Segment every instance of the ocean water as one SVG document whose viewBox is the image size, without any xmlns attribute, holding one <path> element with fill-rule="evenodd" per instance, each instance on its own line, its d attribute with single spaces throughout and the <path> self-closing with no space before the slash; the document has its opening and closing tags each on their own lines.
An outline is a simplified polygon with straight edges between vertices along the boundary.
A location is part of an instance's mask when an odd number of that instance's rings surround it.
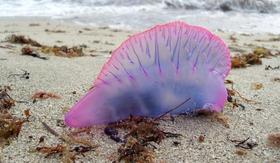
<svg viewBox="0 0 280 163">
<path fill-rule="evenodd" d="M 168 22 L 174 20 L 183 20 L 191 24 L 199 25 L 207 27 L 213 30 L 219 30 L 252 33 L 259 33 L 266 32 L 280 34 L 280 0 L 0 0 L 0 17 L 22 16 L 27 17 L 48 17 L 52 19 L 60 19 L 74 22 L 79 24 L 97 26 L 108 26 L 116 28 L 125 28 L 138 30 L 152 26 L 155 24 Z"/>
</svg>

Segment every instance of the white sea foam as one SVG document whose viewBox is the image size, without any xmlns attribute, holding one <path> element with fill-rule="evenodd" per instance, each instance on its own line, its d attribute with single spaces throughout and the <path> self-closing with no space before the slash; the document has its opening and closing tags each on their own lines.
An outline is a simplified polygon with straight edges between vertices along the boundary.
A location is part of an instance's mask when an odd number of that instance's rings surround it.
<svg viewBox="0 0 280 163">
<path fill-rule="evenodd" d="M 109 26 L 119 28 L 139 29 L 149 27 L 157 23 L 162 23 L 178 19 L 183 20 L 191 24 L 202 25 L 214 29 L 231 30 L 241 32 L 263 32 L 280 33 L 280 0 L 0 0 L 0 17 L 19 16 L 34 16 L 38 17 L 42 16 L 51 18 L 72 20 L 75 22 L 88 25 Z"/>
</svg>

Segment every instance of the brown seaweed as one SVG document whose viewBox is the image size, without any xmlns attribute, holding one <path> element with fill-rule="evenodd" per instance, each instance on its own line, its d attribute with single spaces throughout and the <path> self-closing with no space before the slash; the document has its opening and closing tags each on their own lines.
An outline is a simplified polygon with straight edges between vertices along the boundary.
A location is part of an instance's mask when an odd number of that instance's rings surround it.
<svg viewBox="0 0 280 163">
<path fill-rule="evenodd" d="M 45 60 L 49 59 L 48 58 L 40 56 L 35 50 L 28 46 L 26 46 L 21 49 L 22 55 L 26 55 L 41 59 Z"/>
<path fill-rule="evenodd" d="M 46 46 L 42 47 L 41 50 L 44 53 L 52 53 L 56 56 L 67 57 L 71 58 L 72 57 L 77 57 L 84 56 L 83 49 L 82 47 L 76 46 L 71 47 L 63 46 L 56 46 L 56 45 L 52 47 Z"/>
<path fill-rule="evenodd" d="M 4 110 L 8 110 L 12 107 L 15 106 L 15 100 L 11 98 L 11 97 L 8 93 L 8 91 L 11 91 L 11 88 L 8 86 L 2 86 L 4 87 L 0 87 L 0 112 L 2 112 Z"/>
<path fill-rule="evenodd" d="M 38 100 L 43 100 L 51 98 L 55 99 L 59 99 L 62 97 L 58 95 L 50 92 L 39 91 L 35 93 L 34 93 L 32 97 L 32 99 L 36 101 L 36 100 L 40 99 Z"/>
<path fill-rule="evenodd" d="M 66 31 L 64 30 L 58 30 L 60 29 L 56 30 L 45 29 L 45 32 L 56 33 L 66 33 Z"/>
<path fill-rule="evenodd" d="M 274 56 L 270 50 L 262 47 L 257 47 L 259 48 L 254 49 L 252 53 L 245 54 L 241 55 L 235 56 L 231 58 L 232 68 L 243 68 L 247 67 L 251 65 L 261 65 L 262 63 L 261 58 L 268 58 L 272 56 Z"/>
<path fill-rule="evenodd" d="M 269 145 L 273 147 L 277 147 L 280 148 L 280 133 L 272 133 L 270 134 L 269 134 L 267 138 L 268 142 Z"/>
<path fill-rule="evenodd" d="M 159 128 L 159 124 L 156 119 L 151 119 L 143 117 L 136 117 L 131 116 L 129 119 L 118 122 L 110 125 L 105 128 L 104 132 L 112 139 L 112 134 L 116 137 L 120 137 L 115 129 L 123 129 L 128 133 L 122 137 L 124 139 L 120 138 L 123 144 L 119 147 L 118 152 L 118 161 L 131 162 L 155 162 L 155 157 L 154 150 L 156 147 L 151 143 L 155 143 L 159 144 L 163 139 L 171 137 L 177 137 L 181 136 L 180 134 L 170 133 L 171 132 L 166 132 Z"/>
<path fill-rule="evenodd" d="M 118 150 L 119 156 L 118 161 L 122 161 L 122 160 L 127 163 L 132 162 L 155 162 L 155 157 L 154 152 L 150 149 L 141 144 L 136 138 L 129 136 L 126 143 L 120 146 L 120 147 Z"/>
<path fill-rule="evenodd" d="M 40 146 L 36 148 L 36 151 L 40 153 L 45 154 L 45 158 L 46 157 L 53 155 L 57 155 L 61 156 L 61 161 L 64 162 L 75 162 L 76 156 L 79 155 L 85 155 L 83 154 L 90 151 L 94 151 L 98 146 L 94 144 L 90 141 L 85 139 L 77 138 L 70 134 L 60 134 L 57 132 L 44 122 L 42 122 L 42 123 L 46 130 L 56 137 L 60 138 L 63 142 L 54 146 Z"/>
<path fill-rule="evenodd" d="M 23 35 L 17 35 L 13 34 L 7 38 L 7 41 L 11 43 L 20 44 L 28 44 L 32 46 L 38 47 L 42 47 L 42 45 L 36 41 Z"/>
<path fill-rule="evenodd" d="M 23 124 L 26 120 L 15 117 L 10 114 L 9 111 L 11 108 L 11 107 L 15 106 L 15 101 L 8 93 L 8 91 L 11 91 L 11 88 L 8 86 L 2 86 L 4 87 L 0 87 L 0 144 L 1 144 L 5 143 L 8 138 L 13 137 L 17 137 L 19 134 L 21 130 Z"/>
</svg>

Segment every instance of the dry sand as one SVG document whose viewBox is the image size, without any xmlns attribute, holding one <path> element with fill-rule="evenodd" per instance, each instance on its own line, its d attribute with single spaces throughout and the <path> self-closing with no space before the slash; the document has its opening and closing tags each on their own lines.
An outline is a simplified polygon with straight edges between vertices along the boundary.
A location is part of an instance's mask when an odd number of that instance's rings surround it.
<svg viewBox="0 0 280 163">
<path fill-rule="evenodd" d="M 98 74 L 102 66 L 110 56 L 109 52 L 115 48 L 130 35 L 135 31 L 116 30 L 107 28 L 101 28 L 85 27 L 63 22 L 40 19 L 14 19 L 8 18 L 0 20 L 0 37 L 1 41 L 10 34 L 22 34 L 30 37 L 45 45 L 65 45 L 69 46 L 86 44 L 87 46 L 84 51 L 88 56 L 73 58 L 68 58 L 44 55 L 50 60 L 43 60 L 29 56 L 20 55 L 21 45 L 11 44 L 6 42 L 0 42 L 2 46 L 9 45 L 16 46 L 10 49 L 0 48 L 0 58 L 5 60 L 0 60 L 0 85 L 8 85 L 12 87 L 11 96 L 17 100 L 28 101 L 28 103 L 17 103 L 11 110 L 14 115 L 22 117 L 24 110 L 30 109 L 31 113 L 30 122 L 25 123 L 18 137 L 14 139 L 0 151 L 0 162 L 60 162 L 59 156 L 53 156 L 46 158 L 41 154 L 33 151 L 38 145 L 39 137 L 46 135 L 45 145 L 53 145 L 61 141 L 52 135 L 42 126 L 41 121 L 48 123 L 51 127 L 61 133 L 66 129 L 57 125 L 57 120 L 63 120 L 64 113 L 90 88 L 93 81 Z M 233 69 L 227 78 L 234 81 L 234 86 L 244 97 L 260 102 L 260 104 L 253 104 L 247 103 L 239 98 L 245 109 L 240 108 L 232 109 L 229 104 L 224 108 L 224 113 L 230 119 L 228 128 L 207 118 L 178 116 L 174 122 L 168 121 L 161 121 L 161 127 L 168 131 L 183 134 L 181 138 L 166 139 L 157 146 L 156 153 L 157 162 L 276 162 L 280 161 L 280 150 L 268 146 L 266 141 L 268 133 L 280 132 L 280 82 L 273 82 L 273 78 L 280 77 L 280 70 L 265 70 L 265 65 L 280 66 L 280 57 L 274 57 L 270 59 L 263 59 L 263 64 L 242 69 Z M 264 41 L 270 38 L 280 37 L 270 34 L 258 34 L 252 35 L 228 33 L 217 31 L 216 33 L 228 43 L 233 53 L 237 51 L 250 51 L 257 46 L 263 46 L 270 49 L 280 50 L 280 41 Z M 95 151 L 86 153 L 84 157 L 79 157 L 78 161 L 89 162 L 113 162 L 109 158 L 115 154 L 119 145 L 103 134 L 103 127 L 93 127 L 91 136 L 93 142 L 101 146 Z M 228 138 L 241 140 L 248 138 L 259 145 L 250 150 L 246 150 L 248 155 L 240 156 L 235 153 L 237 149 Z M 31 96 L 37 91 L 46 91 L 55 93 L 63 97 L 56 100 L 51 99 L 32 103 Z M 22 73 L 22 69 L 30 72 L 30 79 L 23 79 L 17 76 L 9 77 L 10 74 Z M 262 83 L 264 87 L 259 90 L 252 90 L 253 83 Z M 54 30 L 65 30 L 65 33 L 59 33 L 45 32 L 45 29 Z M 200 144 L 197 140 L 200 135 L 205 135 L 205 141 Z M 229 39 L 231 35 L 237 38 L 236 44 Z M 181 143 L 177 146 L 173 145 L 174 140 Z M 29 26 L 32 22 L 40 26 Z M 95 57 L 89 56 L 90 54 L 99 55 Z M 73 91 L 78 92 L 73 95 Z"/>
</svg>

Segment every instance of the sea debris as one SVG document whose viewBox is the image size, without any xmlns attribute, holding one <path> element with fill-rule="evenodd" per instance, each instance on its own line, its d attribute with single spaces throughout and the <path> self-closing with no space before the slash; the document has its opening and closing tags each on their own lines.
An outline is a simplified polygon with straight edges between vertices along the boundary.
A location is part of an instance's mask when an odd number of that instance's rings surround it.
<svg viewBox="0 0 280 163">
<path fill-rule="evenodd" d="M 20 78 L 27 79 L 31 78 L 30 77 L 30 73 L 27 71 L 22 69 L 20 70 L 24 72 L 21 74 L 11 74 L 7 77 L 9 78 L 13 76 L 20 76 Z"/>
<path fill-rule="evenodd" d="M 26 121 L 29 121 L 30 115 L 31 117 L 30 109 L 26 109 L 25 111 L 24 109 L 24 114 L 26 118 Z"/>
<path fill-rule="evenodd" d="M 119 137 L 118 133 L 119 134 L 117 129 L 112 127 L 107 126 L 106 128 L 105 126 L 104 132 L 106 135 L 110 137 L 110 139 L 114 140 L 116 142 L 123 142 L 123 140 Z"/>
<path fill-rule="evenodd" d="M 280 77 L 275 77 L 271 80 L 274 82 L 280 82 Z"/>
<path fill-rule="evenodd" d="M 4 86 L 2 87 L 1 85 L 0 90 L 0 112 L 2 112 L 2 110 L 8 110 L 12 107 L 15 106 L 15 100 L 11 98 L 11 97 L 8 93 L 8 91 L 11 91 L 11 88 L 8 86 Z"/>
<path fill-rule="evenodd" d="M 40 26 L 40 24 L 38 23 L 30 23 L 29 26 L 31 27 Z"/>
<path fill-rule="evenodd" d="M 229 117 L 223 114 L 224 113 L 216 112 L 217 113 L 214 112 L 211 117 L 213 121 L 216 121 L 223 125 L 224 127 L 229 128 L 230 127 L 229 122 L 230 121 Z"/>
<path fill-rule="evenodd" d="M 182 144 L 178 141 L 174 141 L 173 144 L 173 145 L 177 147 L 178 146 Z"/>
<path fill-rule="evenodd" d="M 66 31 L 64 30 L 58 30 L 60 29 L 56 30 L 45 29 L 45 32 L 56 33 L 66 33 Z"/>
<path fill-rule="evenodd" d="M 230 40 L 234 43 L 236 43 L 237 39 L 234 35 L 230 35 Z"/>
<path fill-rule="evenodd" d="M 202 143 L 203 142 L 205 141 L 205 135 L 200 135 L 198 138 L 198 142 Z"/>
<path fill-rule="evenodd" d="M 266 65 L 265 68 L 265 70 L 276 70 L 280 69 L 280 66 L 277 66 L 273 67 L 270 65 Z"/>
<path fill-rule="evenodd" d="M 263 84 L 261 83 L 253 83 L 251 87 L 253 90 L 259 90 L 263 88 Z"/>
<path fill-rule="evenodd" d="M 18 136 L 21 130 L 22 126 L 25 121 L 25 120 L 12 116 L 10 113 L 0 113 L 0 139 L 5 138 L 3 139 L 8 139 L 9 137 Z"/>
<path fill-rule="evenodd" d="M 46 158 L 47 157 L 54 154 L 60 154 L 58 153 L 62 154 L 64 152 L 65 148 L 66 147 L 60 144 L 59 144 L 53 147 L 47 147 L 45 146 L 41 147 L 37 147 L 36 150 L 41 153 L 46 154 Z"/>
<path fill-rule="evenodd" d="M 241 148 L 237 148 L 235 152 L 237 155 L 242 156 L 247 155 L 247 151 L 246 150 Z"/>
<path fill-rule="evenodd" d="M 107 45 L 115 45 L 115 44 L 107 41 L 106 40 L 104 44 Z"/>
<path fill-rule="evenodd" d="M 258 47 L 254 49 L 253 54 L 254 54 L 261 58 L 266 58 L 274 55 L 272 54 L 271 50 L 268 49 L 263 47 Z"/>
<path fill-rule="evenodd" d="M 120 147 L 118 150 L 119 156 L 118 161 L 131 162 L 154 162 L 155 158 L 155 157 L 154 153 L 152 149 L 146 147 L 142 144 L 135 138 L 130 136 L 127 140 L 127 143 L 124 144 L 120 146 Z"/>
<path fill-rule="evenodd" d="M 38 47 L 42 47 L 42 45 L 36 41 L 23 35 L 17 35 L 13 34 L 7 38 L 7 41 L 11 43 L 22 44 L 28 44 L 32 46 Z"/>
<path fill-rule="evenodd" d="M 268 142 L 269 145 L 273 147 L 277 147 L 280 148 L 280 133 L 272 133 L 270 134 L 269 134 L 267 138 Z"/>
<path fill-rule="evenodd" d="M 163 139 L 172 137 L 174 138 L 182 136 L 182 135 L 174 133 L 166 132 L 159 128 L 159 124 L 156 119 L 145 118 L 145 117 L 130 116 L 129 119 L 120 121 L 109 125 L 104 129 L 105 134 L 111 137 L 113 135 L 121 140 L 122 145 L 119 147 L 118 152 L 119 156 L 118 157 L 118 161 L 133 162 L 151 162 L 155 159 L 154 152 L 155 146 L 151 143 L 155 143 L 159 144 Z M 117 129 L 123 129 L 127 134 L 121 138 Z"/>
<path fill-rule="evenodd" d="M 93 40 L 93 43 L 96 44 L 100 43 L 100 40 Z"/>
<path fill-rule="evenodd" d="M 262 62 L 259 56 L 255 55 L 251 53 L 250 54 L 239 56 L 235 56 L 231 58 L 232 64 L 232 68 L 244 68 L 249 66 L 247 65 L 258 65 L 262 64 Z"/>
<path fill-rule="evenodd" d="M 67 57 L 77 57 L 84 56 L 83 49 L 82 47 L 76 46 L 70 47 L 70 48 L 66 46 L 56 46 L 56 45 L 52 47 L 46 46 L 42 47 L 41 50 L 44 53 L 52 53 L 56 56 Z"/>
<path fill-rule="evenodd" d="M 278 37 L 269 38 L 268 42 L 269 41 L 277 42 L 280 41 L 280 36 Z"/>
<path fill-rule="evenodd" d="M 232 66 L 232 68 L 244 68 L 249 66 L 250 65 L 261 65 L 262 63 L 261 58 L 268 58 L 272 56 L 274 56 L 270 50 L 266 48 L 260 47 L 258 47 L 254 49 L 252 53 L 244 54 L 235 56 L 231 58 Z"/>
<path fill-rule="evenodd" d="M 75 57 L 84 56 L 83 50 L 82 50 L 83 48 L 79 46 L 68 47 L 66 46 L 57 46 L 55 45 L 51 47 L 52 46 L 49 46 L 43 45 L 34 40 L 33 40 L 22 35 L 17 35 L 13 34 L 7 38 L 7 41 L 11 43 L 26 44 L 33 46 L 38 47 L 41 52 L 46 53 L 52 53 L 57 56 L 68 57 Z M 40 57 L 32 48 L 28 47 L 24 47 L 23 49 L 22 47 L 22 54 L 26 55 L 30 55 L 34 57 L 37 57 L 43 59 L 47 59 L 44 57 Z M 61 33 L 64 31 L 58 30 L 56 31 L 49 31 L 52 32 L 57 32 Z"/>
<path fill-rule="evenodd" d="M 231 88 L 227 88 L 228 96 L 228 102 L 230 102 L 233 106 L 233 108 L 237 107 L 241 106 L 239 107 L 245 108 L 245 106 L 238 102 L 237 99 L 232 98 L 235 96 L 241 97 L 240 98 L 247 103 L 249 103 L 258 104 L 259 102 L 249 99 L 246 98 L 241 95 L 241 93 L 240 93 L 236 90 L 234 88 L 234 82 L 231 80 L 227 80 L 226 79 L 225 84 L 230 84 L 231 86 Z"/>
<path fill-rule="evenodd" d="M 245 60 L 244 57 L 239 56 L 235 56 L 231 58 L 232 66 L 232 68 L 245 68 L 247 65 Z"/>
<path fill-rule="evenodd" d="M 82 29 L 85 31 L 91 31 L 92 29 L 86 27 Z"/>
<path fill-rule="evenodd" d="M 46 130 L 56 137 L 60 138 L 63 142 L 54 146 L 40 146 L 36 148 L 36 151 L 40 153 L 45 154 L 45 157 L 48 157 L 52 155 L 57 155 L 61 156 L 61 161 L 66 161 L 74 162 L 75 160 L 77 155 L 85 155 L 83 154 L 90 151 L 94 151 L 98 146 L 90 141 L 85 139 L 77 138 L 70 134 L 60 134 L 57 132 L 44 122 L 42 122 L 42 123 Z"/>
<path fill-rule="evenodd" d="M 16 47 L 12 45 L 7 44 L 9 45 L 0 45 L 0 48 L 8 49 L 12 49 Z"/>
<path fill-rule="evenodd" d="M 55 99 L 59 99 L 62 97 L 58 95 L 50 92 L 38 91 L 39 92 L 34 93 L 32 97 L 33 101 L 34 100 L 33 102 L 39 99 L 42 100 L 48 99 L 51 98 Z"/>
<path fill-rule="evenodd" d="M 228 138 L 231 142 L 238 143 L 234 145 L 236 146 L 235 147 L 246 149 L 252 149 L 257 146 L 258 146 L 258 143 L 254 140 L 250 140 L 250 137 L 247 138 L 243 140 L 233 140 Z"/>
<path fill-rule="evenodd" d="M 26 55 L 41 59 L 45 60 L 49 59 L 47 57 L 43 57 L 38 54 L 35 50 L 28 46 L 26 46 L 21 49 L 22 55 Z"/>
<path fill-rule="evenodd" d="M 19 134 L 21 130 L 23 123 L 27 121 L 26 120 L 18 118 L 14 116 L 12 116 L 9 112 L 9 108 L 10 110 L 12 106 L 15 106 L 15 100 L 12 99 L 8 93 L 11 89 L 9 86 L 3 86 L 5 87 L 0 87 L 0 144 L 2 145 L 11 137 L 17 137 Z"/>
</svg>

